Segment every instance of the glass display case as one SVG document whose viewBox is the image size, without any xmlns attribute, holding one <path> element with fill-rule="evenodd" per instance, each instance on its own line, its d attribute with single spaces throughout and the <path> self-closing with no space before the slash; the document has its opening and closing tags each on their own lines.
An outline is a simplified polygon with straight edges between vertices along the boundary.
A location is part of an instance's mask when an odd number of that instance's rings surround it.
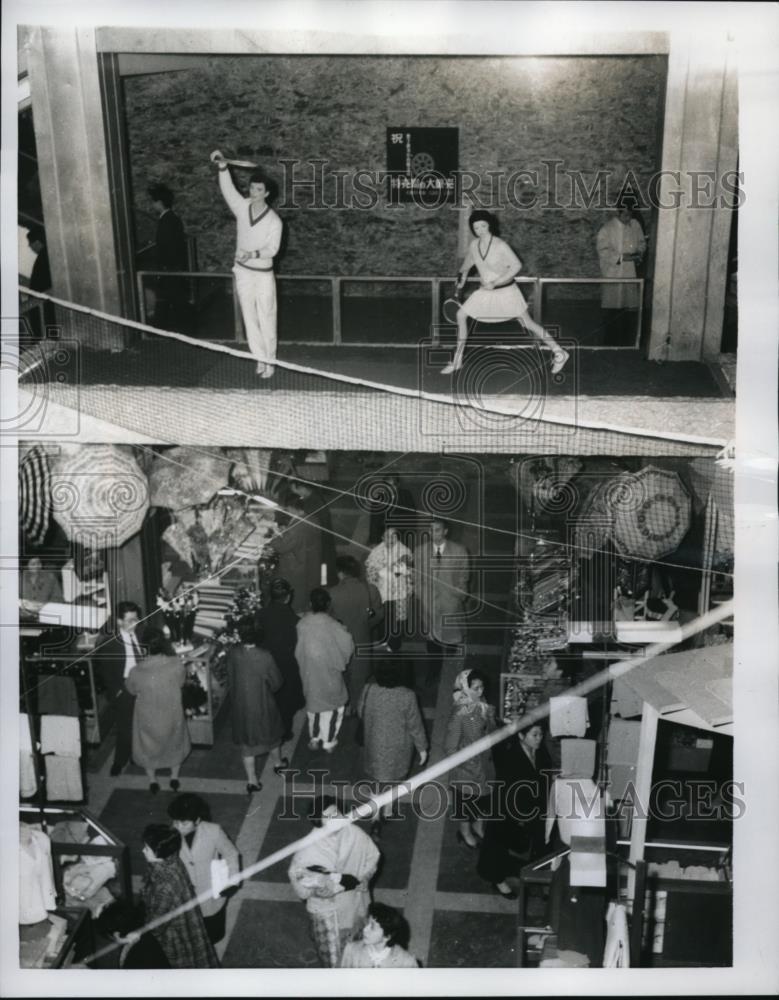
<svg viewBox="0 0 779 1000">
<path fill-rule="evenodd" d="M 225 680 L 220 673 L 212 669 L 212 659 L 213 647 L 211 643 L 205 643 L 191 651 L 183 652 L 179 654 L 187 670 L 187 677 L 182 693 L 184 707 L 192 743 L 196 745 L 212 746 L 214 742 L 214 727 L 217 716 L 225 700 L 226 690 Z"/>
</svg>

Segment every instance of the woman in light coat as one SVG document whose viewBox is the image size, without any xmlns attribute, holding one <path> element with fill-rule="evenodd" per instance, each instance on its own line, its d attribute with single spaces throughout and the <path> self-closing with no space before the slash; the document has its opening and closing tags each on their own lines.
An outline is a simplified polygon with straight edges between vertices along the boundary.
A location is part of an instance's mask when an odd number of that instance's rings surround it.
<svg viewBox="0 0 779 1000">
<path fill-rule="evenodd" d="M 180 766 L 190 753 L 191 743 L 182 702 L 182 690 L 186 677 L 185 667 L 160 629 L 149 627 L 144 631 L 143 642 L 148 654 L 136 663 L 124 682 L 128 692 L 136 697 L 133 719 L 132 756 L 134 762 L 144 768 L 149 779 L 151 794 L 156 794 L 160 787 L 156 779 L 157 769 L 170 768 L 170 786 L 174 791 L 178 791 Z"/>
<path fill-rule="evenodd" d="M 365 685 L 358 709 L 363 724 L 364 738 L 363 764 L 365 775 L 378 784 L 380 792 L 383 785 L 401 782 L 409 774 L 413 751 L 417 750 L 420 765 L 425 765 L 428 755 L 428 746 L 424 725 L 415 693 L 402 684 L 402 674 L 392 661 L 380 661 L 375 667 L 375 682 Z M 392 805 L 387 805 L 373 824 L 373 836 L 379 835 L 381 819 L 390 813 Z"/>
<path fill-rule="evenodd" d="M 488 782 L 494 776 L 491 754 L 489 749 L 452 768 L 449 775 L 455 818 L 459 824 L 457 836 L 458 842 L 470 849 L 475 850 L 484 836 L 483 809 L 489 791 Z M 445 742 L 445 755 L 451 755 L 494 731 L 496 727 L 496 710 L 484 700 L 486 678 L 479 670 L 467 669 L 460 672 L 455 681 L 452 710 L 447 728 Z"/>
<path fill-rule="evenodd" d="M 410 549 L 400 541 L 398 529 L 387 526 L 384 532 L 382 541 L 370 551 L 365 563 L 366 581 L 377 588 L 383 602 L 386 626 L 387 646 L 395 652 L 400 648 L 402 623 L 406 621 L 408 616 L 408 602 L 413 592 L 412 566 L 413 558 Z"/>
<path fill-rule="evenodd" d="M 195 894 L 199 896 L 212 889 L 212 861 L 223 861 L 227 877 L 234 877 L 240 870 L 240 860 L 238 851 L 220 826 L 212 822 L 208 805 L 200 796 L 190 793 L 184 793 L 173 799 L 168 808 L 168 814 L 174 827 L 181 836 L 181 846 L 179 856 L 194 886 Z M 226 923 L 226 899 L 221 894 L 218 898 L 209 897 L 199 903 L 209 939 L 214 945 L 224 938 Z"/>
</svg>

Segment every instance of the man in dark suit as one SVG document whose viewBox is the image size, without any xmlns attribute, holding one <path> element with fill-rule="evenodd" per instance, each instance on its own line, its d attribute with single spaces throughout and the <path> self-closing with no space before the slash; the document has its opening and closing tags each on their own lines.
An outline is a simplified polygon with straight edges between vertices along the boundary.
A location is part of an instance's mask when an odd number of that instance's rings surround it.
<svg viewBox="0 0 779 1000">
<path fill-rule="evenodd" d="M 188 271 L 188 260 L 186 239 L 182 220 L 172 209 L 174 194 L 165 184 L 152 184 L 147 191 L 158 217 L 155 241 L 156 245 L 154 262 L 156 270 L 166 272 Z M 163 329 L 178 329 L 182 324 L 186 301 L 186 278 L 159 276 L 154 283 L 156 298 L 153 325 Z"/>
<path fill-rule="evenodd" d="M 427 684 L 436 683 L 440 677 L 445 656 L 456 655 L 458 647 L 466 640 L 462 624 L 449 620 L 463 613 L 468 596 L 467 588 L 469 579 L 468 554 L 464 546 L 449 539 L 448 523 L 439 517 L 431 521 L 431 534 L 415 551 L 415 591 L 420 612 L 421 630 L 426 639 L 428 657 Z"/>
<path fill-rule="evenodd" d="M 126 690 L 125 681 L 130 672 L 144 655 L 134 631 L 140 619 L 141 611 L 137 604 L 127 601 L 116 604 L 116 632 L 97 649 L 99 674 L 110 702 L 114 708 L 116 727 L 116 744 L 111 776 L 118 776 L 130 760 L 132 751 L 132 734 L 135 697 Z"/>
<path fill-rule="evenodd" d="M 336 563 L 338 583 L 329 589 L 331 600 L 330 613 L 346 627 L 351 634 L 356 649 L 346 672 L 350 709 L 356 711 L 363 688 L 372 668 L 370 655 L 371 631 L 373 625 L 379 622 L 383 614 L 383 607 L 380 594 L 375 586 L 360 579 L 360 565 L 354 557 L 346 555 L 337 558 Z"/>
</svg>

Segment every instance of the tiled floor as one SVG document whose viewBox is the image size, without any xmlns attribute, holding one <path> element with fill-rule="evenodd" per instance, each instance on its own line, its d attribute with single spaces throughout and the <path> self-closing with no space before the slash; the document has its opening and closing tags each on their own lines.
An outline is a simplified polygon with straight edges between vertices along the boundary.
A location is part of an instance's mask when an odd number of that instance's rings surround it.
<svg viewBox="0 0 779 1000">
<path fill-rule="evenodd" d="M 375 898 L 404 910 L 411 927 L 411 949 L 426 967 L 505 967 L 515 965 L 516 906 L 498 897 L 476 874 L 477 853 L 466 850 L 455 841 L 455 826 L 445 816 L 425 821 L 416 818 L 409 801 L 399 804 L 400 817 L 385 824 L 381 838 L 382 861 L 372 887 Z M 308 749 L 302 714 L 296 719 L 296 742 L 291 760 L 292 771 L 282 779 L 265 766 L 262 792 L 248 797 L 238 749 L 232 746 L 228 704 L 217 719 L 214 748 L 195 747 L 182 769 L 181 789 L 200 793 L 207 799 L 214 817 L 238 846 L 246 867 L 301 838 L 310 828 L 306 817 L 317 787 L 334 782 L 348 805 L 352 803 L 353 784 L 362 778 L 361 750 L 354 742 L 355 719 L 345 719 L 338 748 L 332 755 Z M 220 947 L 225 968 L 301 968 L 318 964 L 309 935 L 305 907 L 294 896 L 287 880 L 287 858 L 250 876 L 228 904 L 227 937 Z M 145 869 L 140 850 L 140 835 L 146 823 L 166 821 L 166 811 L 172 795 L 163 776 L 159 795 L 151 796 L 142 770 L 131 766 L 117 779 L 108 775 L 112 755 L 103 748 L 93 756 L 90 778 L 90 807 L 115 834 L 129 844 L 136 887 Z M 450 707 L 451 681 L 463 662 L 453 659 L 446 663 L 439 686 L 419 687 L 434 758 L 441 755 L 441 743 Z"/>
<path fill-rule="evenodd" d="M 195 747 L 181 769 L 181 790 L 200 793 L 209 803 L 213 816 L 238 846 L 244 866 L 252 869 L 227 906 L 227 935 L 219 950 L 225 968 L 303 968 L 317 965 L 304 904 L 296 899 L 287 878 L 288 856 L 258 871 L 257 863 L 296 841 L 311 829 L 307 817 L 313 796 L 324 788 L 340 795 L 347 806 L 364 796 L 362 750 L 355 742 L 356 719 L 345 718 L 336 752 L 309 751 L 304 712 L 295 719 L 295 740 L 289 751 L 291 770 L 278 777 L 264 761 L 261 792 L 248 796 L 239 749 L 232 743 L 229 699 L 216 719 L 214 747 Z M 455 840 L 456 825 L 446 817 L 446 775 L 441 776 L 441 792 L 431 791 L 434 801 L 422 796 L 431 819 L 419 819 L 408 798 L 398 805 L 400 816 L 384 824 L 380 841 L 382 860 L 372 886 L 373 897 L 403 911 L 411 927 L 410 949 L 426 967 L 514 967 L 518 904 L 506 901 L 476 875 L 477 852 L 466 849 Z M 152 797 L 144 771 L 131 765 L 119 778 L 110 778 L 112 736 L 92 752 L 88 764 L 89 806 L 117 836 L 130 845 L 134 885 L 139 886 L 145 867 L 140 851 L 140 836 L 146 823 L 167 820 L 166 809 L 172 797 L 166 775 L 160 779 L 161 793 Z M 423 642 L 409 639 L 403 652 L 416 657 L 417 692 L 430 739 L 432 762 L 441 759 L 454 677 L 465 666 L 477 666 L 488 675 L 491 700 L 495 701 L 504 637 L 503 629 L 488 624 L 489 616 L 470 634 L 465 658 L 446 658 L 439 683 L 427 684 Z M 489 598 L 499 608 L 506 596 L 490 591 Z"/>
</svg>

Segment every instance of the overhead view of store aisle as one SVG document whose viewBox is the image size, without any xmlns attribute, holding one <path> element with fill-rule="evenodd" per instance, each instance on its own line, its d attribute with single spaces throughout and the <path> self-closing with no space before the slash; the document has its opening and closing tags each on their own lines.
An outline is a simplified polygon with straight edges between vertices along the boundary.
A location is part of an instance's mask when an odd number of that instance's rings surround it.
<svg viewBox="0 0 779 1000">
<path fill-rule="evenodd" d="M 771 336 L 742 322 L 749 297 L 739 285 L 740 98 L 731 27 L 717 26 L 710 46 L 679 30 L 538 33 L 517 10 L 497 52 L 474 33 L 431 35 L 425 46 L 396 26 L 380 39 L 245 23 L 225 30 L 24 25 L 19 28 L 18 283 L 19 820 L 21 878 L 20 963 L 25 969 L 386 969 L 499 969 L 726 966 L 732 961 L 734 483 L 737 352 Z M 706 206 L 698 180 L 716 174 Z M 698 783 L 713 787 L 708 817 Z"/>
<path fill-rule="evenodd" d="M 381 838 L 382 863 L 374 885 L 374 898 L 411 914 L 411 950 L 423 964 L 439 967 L 515 965 L 516 907 L 503 899 L 475 873 L 477 855 L 455 842 L 454 825 L 444 815 L 433 824 L 417 820 L 407 799 L 400 807 L 400 816 L 387 823 Z M 276 776 L 268 763 L 261 774 L 262 791 L 247 798 L 239 749 L 231 743 L 228 702 L 216 718 L 213 748 L 195 748 L 182 769 L 180 789 L 202 795 L 210 805 L 213 817 L 238 847 L 245 867 L 305 835 L 309 827 L 306 817 L 315 794 L 325 785 L 350 788 L 362 778 L 360 749 L 354 741 L 356 719 L 345 720 L 336 752 L 330 755 L 308 750 L 305 726 L 298 717 L 295 748 L 287 775 Z M 224 967 L 296 967 L 319 964 L 313 944 L 306 950 L 299 945 L 308 935 L 306 912 L 288 883 L 286 860 L 246 881 L 228 907 L 226 942 L 220 947 Z M 483 521 L 472 520 L 494 568 L 484 570 L 480 605 L 469 626 L 465 664 L 489 674 L 491 696 L 496 700 L 503 657 L 508 599 L 515 575 L 513 523 L 516 517 L 516 493 L 507 479 L 488 491 L 473 490 L 466 502 L 475 509 L 458 512 L 469 522 L 478 504 L 486 502 Z M 161 794 L 151 798 L 141 767 L 130 766 L 120 778 L 109 775 L 112 738 L 89 756 L 90 807 L 121 840 L 131 845 L 131 862 L 137 886 L 144 866 L 138 833 L 150 822 L 167 822 L 167 806 L 174 796 L 163 777 Z M 416 657 L 417 691 L 432 744 L 440 749 L 451 707 L 452 681 L 463 660 L 445 669 L 438 684 L 425 684 L 425 642 L 419 637 L 404 643 L 404 656 Z M 350 512 L 338 498 L 331 508 L 336 523 Z M 478 485 L 478 465 L 474 463 L 471 483 Z M 346 792 L 344 805 L 354 802 Z M 296 818 L 278 818 L 287 812 Z"/>
<path fill-rule="evenodd" d="M 354 707 L 366 717 L 369 690 L 406 690 L 406 704 L 420 706 L 423 734 L 414 738 L 433 766 L 460 748 L 460 714 L 487 721 L 483 732 L 544 706 L 538 748 L 552 781 L 578 781 L 611 808 L 629 800 L 628 786 L 656 759 L 660 775 L 727 782 L 732 774 L 729 625 L 708 630 L 706 643 L 668 658 L 655 677 L 622 689 L 597 684 L 571 708 L 553 707 L 573 687 L 622 654 L 658 638 L 679 643 L 681 625 L 729 598 L 731 561 L 730 476 L 708 459 L 559 459 L 202 449 L 86 446 L 60 457 L 33 445 L 25 455 L 24 506 L 27 529 L 43 539 L 22 580 L 25 643 L 21 709 L 43 744 L 69 694 L 81 731 L 78 788 L 66 789 L 46 747 L 31 756 L 24 822 L 47 822 L 59 858 L 80 824 L 92 825 L 120 860 L 84 900 L 100 929 L 100 911 L 116 894 L 146 896 L 150 869 L 144 838 L 154 826 L 167 830 L 182 796 L 199 795 L 247 869 L 306 837 L 318 796 L 332 794 L 343 813 L 377 791 L 367 764 L 372 724 L 360 728 Z M 408 922 L 408 950 L 425 967 L 511 967 L 544 964 L 601 965 L 605 943 L 605 901 L 622 899 L 619 879 L 598 875 L 596 908 L 573 933 L 555 910 L 551 861 L 568 856 L 570 834 L 551 804 L 545 831 L 520 819 L 509 833 L 482 798 L 488 829 L 453 814 L 452 771 L 397 803 L 397 815 L 356 824 L 380 852 L 368 891 Z M 276 579 L 294 580 L 290 615 L 301 677 L 306 654 L 300 643 L 307 622 L 348 634 L 335 611 L 318 612 L 314 602 L 358 588 L 358 621 L 378 621 L 369 648 L 355 647 L 344 688 L 331 713 L 344 721 L 323 744 L 317 705 L 296 712 L 289 737 L 272 737 L 250 752 L 243 745 L 236 653 L 264 645 L 243 632 L 246 621 L 261 622 L 276 602 Z M 290 854 L 230 889 L 216 955 L 225 968 L 298 968 L 323 964 L 307 909 L 289 878 Z M 124 529 L 132 536 L 111 554 L 64 564 L 56 555 L 66 519 L 43 526 L 34 497 L 69 463 L 85 461 L 107 474 L 118 466 L 148 484 L 149 509 L 136 511 Z M 729 882 L 723 874 L 731 837 L 726 815 L 717 826 L 682 815 L 633 844 L 637 828 L 614 813 L 593 831 L 617 866 L 628 863 L 627 850 L 652 859 L 653 871 L 687 879 L 680 892 L 719 892 L 712 904 L 712 939 L 722 955 L 729 917 Z M 161 713 L 141 698 L 159 656 L 136 657 L 112 704 L 104 647 L 120 638 L 126 609 L 137 608 L 139 642 L 152 643 L 167 628 L 183 688 Z M 512 737 L 506 751 L 483 755 L 480 782 L 517 780 L 505 769 L 524 759 L 524 738 Z M 187 731 L 173 759 L 149 749 L 147 732 L 169 731 L 176 713 Z M 47 599 L 82 597 L 69 610 L 75 634 L 45 628 Z M 120 624 L 86 636 L 78 625 L 107 618 L 102 604 L 111 593 L 122 596 L 112 613 Z M 673 960 L 667 939 L 638 946 L 646 965 Z M 649 744 L 639 741 L 640 715 L 657 710 L 664 718 Z M 131 747 L 119 708 L 124 689 L 136 694 Z M 625 489 L 642 498 L 630 525 L 617 518 Z M 415 776 L 426 764 L 409 752 L 394 781 Z M 65 857 L 59 878 L 72 908 L 74 876 Z M 359 695 L 353 685 L 367 660 L 368 684 Z M 693 954 L 701 965 L 720 960 L 707 951 Z M 249 777 L 246 753 L 257 755 L 257 771 Z M 430 618 L 428 584 L 439 602 Z"/>
</svg>

